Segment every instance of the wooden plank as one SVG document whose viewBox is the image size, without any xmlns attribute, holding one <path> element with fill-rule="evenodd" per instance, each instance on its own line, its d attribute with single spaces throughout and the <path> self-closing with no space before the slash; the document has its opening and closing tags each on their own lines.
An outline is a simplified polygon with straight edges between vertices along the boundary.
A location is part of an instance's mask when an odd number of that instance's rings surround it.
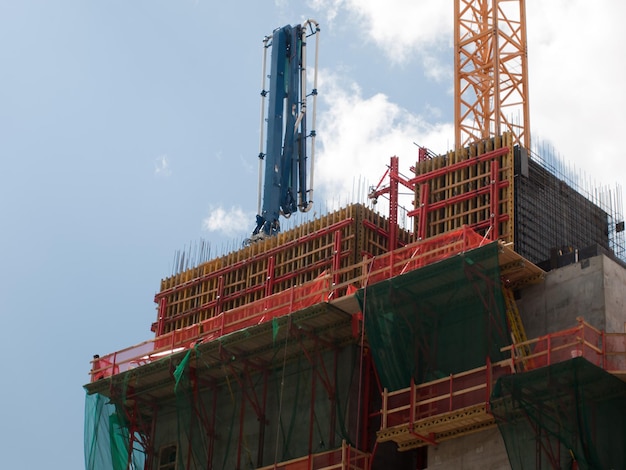
<svg viewBox="0 0 626 470">
<path fill-rule="evenodd" d="M 340 263 L 339 283 L 347 283 L 359 276 L 363 255 L 377 256 L 387 252 L 389 220 L 359 203 L 345 207 L 262 241 L 183 271 L 161 281 L 161 290 L 155 299 L 166 298 L 164 333 L 206 320 L 220 313 L 261 299 L 268 293 L 277 293 L 315 279 L 324 271 L 331 268 L 334 260 Z M 399 230 L 399 238 L 404 245 L 412 240 L 409 231 Z M 273 257 L 272 284 L 268 287 L 269 256 Z M 339 232 L 340 252 L 335 255 L 335 232 Z M 364 221 L 370 223 L 375 229 L 364 225 Z"/>
<path fill-rule="evenodd" d="M 508 134 L 503 137 L 477 142 L 465 148 L 416 164 L 416 175 L 423 176 L 435 170 L 444 169 L 500 148 L 510 148 L 509 152 L 505 155 L 498 157 L 499 173 L 498 181 L 503 182 L 495 193 L 488 191 L 492 188 L 491 160 L 479 161 L 464 168 L 452 168 L 440 176 L 434 176 L 422 184 L 429 184 L 429 205 L 436 204 L 428 213 L 426 225 L 428 237 L 437 236 L 466 225 L 476 228 L 479 233 L 485 234 L 488 226 L 493 220 L 491 195 L 498 196 L 497 211 L 499 215 L 497 231 L 500 239 L 508 242 L 513 241 L 514 213 L 514 170 L 511 138 Z M 419 202 L 420 190 L 419 185 L 415 189 L 415 200 Z"/>
</svg>

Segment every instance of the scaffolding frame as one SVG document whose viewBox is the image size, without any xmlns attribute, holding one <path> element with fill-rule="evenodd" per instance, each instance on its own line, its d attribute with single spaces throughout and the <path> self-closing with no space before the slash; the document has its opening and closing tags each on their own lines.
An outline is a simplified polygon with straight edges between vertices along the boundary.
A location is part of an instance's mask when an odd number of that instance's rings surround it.
<svg viewBox="0 0 626 470">
<path fill-rule="evenodd" d="M 207 456 L 206 468 L 216 468 L 213 455 L 216 440 L 215 415 L 218 393 L 230 392 L 237 415 L 237 427 L 235 431 L 237 468 L 241 468 L 247 447 L 243 431 L 250 431 L 248 413 L 252 412 L 259 428 L 253 432 L 260 437 L 255 458 L 257 468 L 263 464 L 267 419 L 268 376 L 276 373 L 277 361 L 284 365 L 291 364 L 298 358 L 303 358 L 310 373 L 310 394 L 308 430 L 308 461 L 311 469 L 367 469 L 369 453 L 357 450 L 353 446 L 333 441 L 336 434 L 338 352 L 347 346 L 356 344 L 358 338 L 354 336 L 351 315 L 327 304 L 318 304 L 278 318 L 280 330 L 277 336 L 271 324 L 263 324 L 237 331 L 226 339 L 198 345 L 191 349 L 173 354 L 145 367 L 127 370 L 107 379 L 93 382 L 89 388 L 92 393 L 104 394 L 124 416 L 129 432 L 127 468 L 132 468 L 131 463 L 135 448 L 145 455 L 145 469 L 152 469 L 156 450 L 152 444 L 160 408 L 167 407 L 183 393 L 188 393 L 192 405 L 193 422 L 201 425 Z M 323 434 L 330 452 L 316 453 L 313 443 L 315 411 L 320 405 L 316 391 L 319 385 L 325 391 L 330 411 L 329 427 Z M 189 387 L 182 392 L 177 390 L 181 367 L 189 370 Z M 276 468 L 305 468 L 293 462 L 284 465 L 277 461 Z M 191 449 L 187 449 L 187 468 L 192 468 Z M 191 426 L 187 431 L 190 446 L 194 430 Z M 206 402 L 211 402 L 212 410 L 205 409 Z M 274 357 L 275 349 L 279 349 L 278 357 Z"/>
<path fill-rule="evenodd" d="M 626 333 L 605 333 L 579 318 L 575 327 L 549 334 L 501 349 L 510 355 L 507 359 L 494 363 L 486 359 L 485 366 L 421 384 L 412 383 L 409 387 L 391 392 L 384 388 L 382 395 L 381 425 L 377 435 L 377 442 L 395 441 L 401 451 L 428 445 L 434 445 L 445 440 L 483 430 L 497 424 L 490 408 L 490 396 L 497 378 L 523 371 L 529 371 L 581 357 L 617 377 L 626 380 Z M 542 451 L 553 460 L 561 457 L 540 438 L 538 444 L 543 447 L 537 451 Z M 521 357 L 516 351 L 523 345 L 530 347 L 535 352 L 527 357 Z"/>
<path fill-rule="evenodd" d="M 355 314 L 354 290 L 419 268 L 480 246 L 485 243 L 485 239 L 466 226 L 449 233 L 423 241 L 414 242 L 396 250 L 379 256 L 364 256 L 358 263 L 337 270 L 329 269 L 319 277 L 303 284 L 227 311 L 203 321 L 103 356 L 92 359 L 91 382 L 109 378 L 123 372 L 152 363 L 160 359 L 237 332 L 251 326 L 266 324 L 295 311 L 326 302 L 341 308 L 347 303 Z M 541 271 L 529 263 L 520 271 L 523 276 L 528 276 L 529 270 L 537 277 Z M 501 256 L 510 256 L 511 251 L 503 246 Z M 349 279 L 338 283 L 332 281 Z"/>
<path fill-rule="evenodd" d="M 222 312 L 243 306 L 315 279 L 331 268 L 335 274 L 333 281 L 336 285 L 359 275 L 347 269 L 340 272 L 340 268 L 357 265 L 363 256 L 379 256 L 389 251 L 390 231 L 394 233 L 393 238 L 400 247 L 411 242 L 411 233 L 401 230 L 386 218 L 360 204 L 353 204 L 273 237 L 261 240 L 249 246 L 176 274 L 161 281 L 160 291 L 154 296 L 157 307 L 157 318 L 152 327 L 156 337 L 219 316 Z"/>
</svg>

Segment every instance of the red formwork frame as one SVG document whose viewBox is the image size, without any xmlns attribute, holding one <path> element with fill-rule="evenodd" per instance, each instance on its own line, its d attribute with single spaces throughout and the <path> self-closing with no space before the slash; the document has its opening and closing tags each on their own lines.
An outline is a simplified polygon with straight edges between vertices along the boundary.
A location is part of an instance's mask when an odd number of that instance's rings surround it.
<svg viewBox="0 0 626 470">
<path fill-rule="evenodd" d="M 399 203 L 399 185 L 402 185 L 414 193 L 419 189 L 419 207 L 408 212 L 408 216 L 417 218 L 416 236 L 417 240 L 424 240 L 427 236 L 428 213 L 487 194 L 490 196 L 490 208 L 491 218 L 468 226 L 475 230 L 487 229 L 489 240 L 496 240 L 500 237 L 499 228 L 499 223 L 509 221 L 509 214 L 500 214 L 500 190 L 509 187 L 510 181 L 500 179 L 500 167 L 498 159 L 511 151 L 510 147 L 503 147 L 468 159 L 442 167 L 408 179 L 399 174 L 399 160 L 397 156 L 391 156 L 389 167 L 374 190 L 370 193 L 369 197 L 375 199 L 384 194 L 389 194 L 389 216 L 390 224 L 389 241 L 390 251 L 397 248 L 397 226 Z M 428 183 L 432 180 L 486 161 L 491 161 L 491 183 L 480 189 L 450 197 L 433 203 L 429 203 L 430 187 Z M 390 178 L 387 186 L 381 187 L 386 177 Z"/>
<path fill-rule="evenodd" d="M 268 260 L 268 265 L 265 283 L 256 285 L 226 296 L 224 292 L 224 277 L 241 269 L 246 265 L 250 263 L 251 259 L 246 259 L 198 277 L 192 280 L 158 292 L 155 296 L 155 302 L 158 306 L 157 323 L 152 327 L 159 337 L 165 330 L 165 324 L 174 320 L 194 315 L 204 310 L 215 309 L 215 317 L 223 311 L 222 306 L 225 301 L 244 295 L 250 294 L 259 291 L 264 291 L 265 297 L 273 294 L 276 283 L 290 280 L 299 275 L 296 271 L 277 277 L 274 269 L 276 255 L 298 245 L 326 235 L 330 233 L 334 233 L 334 250 L 332 264 L 335 269 L 340 263 L 342 258 L 351 254 L 341 251 L 341 230 L 354 222 L 354 218 L 347 218 L 302 237 L 298 238 L 254 256 L 254 261 Z M 167 297 L 172 294 L 185 290 L 193 284 L 201 283 L 212 279 L 217 279 L 218 291 L 215 299 L 197 307 L 187 310 L 182 314 L 170 318 L 166 317 Z M 322 260 L 316 263 L 308 265 L 307 269 L 311 270 L 322 269 L 328 265 L 327 261 Z"/>
<path fill-rule="evenodd" d="M 212 341 L 224 335 L 243 328 L 263 323 L 297 310 L 321 302 L 326 302 L 354 291 L 353 283 L 360 287 L 393 277 L 424 266 L 431 263 L 483 245 L 486 239 L 465 226 L 455 231 L 423 241 L 414 243 L 377 257 L 366 256 L 359 264 L 338 271 L 360 269 L 363 274 L 359 277 L 337 285 L 333 281 L 338 279 L 337 270 L 333 269 L 319 278 L 259 300 L 250 304 L 223 312 L 219 315 L 182 329 L 176 330 L 147 341 L 101 357 L 94 357 L 92 363 L 91 382 L 103 379 L 192 347 L 199 342 Z"/>
<path fill-rule="evenodd" d="M 413 191 L 415 187 L 407 180 L 400 175 L 399 170 L 399 158 L 393 155 L 390 159 L 390 164 L 387 170 L 382 177 L 376 187 L 369 195 L 370 198 L 375 200 L 382 195 L 389 194 L 389 216 L 390 226 L 388 243 L 389 251 L 395 250 L 398 246 L 397 233 L 398 229 L 399 189 L 399 184 L 402 184 L 409 189 Z M 389 182 L 388 186 L 380 188 L 387 175 L 389 178 Z"/>
<path fill-rule="evenodd" d="M 224 363 L 227 363 L 230 374 L 238 384 L 242 392 L 241 403 L 238 440 L 237 461 L 237 468 L 241 468 L 241 460 L 243 445 L 246 401 L 249 403 L 256 415 L 259 425 L 259 438 L 257 458 L 257 467 L 262 465 L 265 434 L 265 429 L 267 422 L 266 414 L 265 410 L 267 401 L 269 371 L 266 368 L 261 370 L 263 378 L 263 384 L 261 398 L 256 394 L 256 388 L 252 379 L 252 373 L 256 372 L 259 368 L 254 368 L 248 361 L 244 360 L 244 366 L 241 374 L 234 370 L 232 363 L 229 359 L 232 355 L 221 344 L 220 349 L 220 353 Z"/>
<path fill-rule="evenodd" d="M 366 283 L 389 278 L 432 262 L 481 245 L 484 239 L 465 227 L 440 239 L 410 245 L 377 258 L 363 259 L 364 267 L 368 265 Z M 125 371 L 133 361 L 146 357 L 158 356 L 162 352 L 168 355 L 179 350 L 190 348 L 206 334 L 199 325 L 169 333 L 160 338 L 114 354 L 101 360 L 93 360 L 92 380 L 117 374 L 120 370 Z M 313 336 L 315 347 L 307 349 L 300 340 L 303 351 L 312 368 L 312 391 L 309 432 L 309 452 L 313 450 L 312 444 L 315 395 L 318 381 L 322 384 L 331 401 L 330 408 L 335 411 L 337 405 L 334 398 L 337 363 L 337 354 L 335 350 L 331 374 L 320 353 L 320 349 L 329 349 L 333 345 L 326 344 L 318 337 Z M 255 387 L 250 388 L 252 372 L 262 371 L 267 379 L 267 373 L 260 364 L 245 364 L 241 378 L 231 369 L 231 374 L 239 383 L 242 390 L 237 458 L 240 464 L 243 447 L 242 425 L 248 403 L 253 408 L 260 422 L 260 441 L 264 440 L 265 406 L 267 389 L 265 384 L 262 398 L 256 395 Z M 356 447 L 367 451 L 370 447 L 367 430 L 371 413 L 368 407 L 370 399 L 366 399 L 357 414 L 363 417 L 355 431 L 362 442 Z M 206 467 L 211 469 L 215 435 L 215 423 L 209 418 L 216 415 L 199 408 L 194 410 L 203 424 L 208 438 L 209 460 Z M 327 273 L 318 288 L 328 296 L 337 289 L 335 272 Z M 371 365 L 366 367 L 364 377 L 359 373 L 359 382 L 364 381 L 366 390 L 370 390 L 373 380 L 380 387 L 376 372 Z M 135 427 L 140 425 L 139 415 L 135 416 L 130 412 L 131 429 L 138 429 L 137 433 L 133 432 L 131 439 L 141 436 L 146 436 L 143 441 L 148 442 L 149 433 L 146 429 Z M 293 290 L 280 294 L 290 296 L 290 301 L 283 307 L 291 311 L 297 310 Z M 192 368 L 190 376 L 193 386 L 194 393 L 198 394 L 200 380 Z M 335 435 L 336 424 L 335 419 L 331 419 L 329 433 L 332 439 Z M 221 316 L 220 334 L 226 333 L 225 316 Z M 237 313 L 228 331 L 238 327 Z M 263 462 L 262 445 L 259 445 L 260 453 L 257 457 L 257 463 Z M 273 318 L 270 311 L 262 310 L 263 318 Z M 304 335 L 306 331 L 290 328 L 293 334 Z M 152 462 L 154 456 L 147 452 L 147 461 Z M 340 265 L 339 258 L 335 257 L 333 267 Z M 335 245 L 340 246 L 340 237 L 335 237 Z M 214 388 L 214 410 L 216 405 L 216 393 Z M 228 351 L 222 349 L 220 354 L 228 355 Z M 304 292 L 311 287 L 303 286 Z M 321 281 L 311 281 L 313 285 Z M 276 315 L 288 313 L 280 311 Z"/>
<path fill-rule="evenodd" d="M 299 345 L 304 356 L 311 366 L 311 397 L 308 433 L 308 449 L 309 457 L 313 459 L 313 443 L 315 416 L 316 391 L 319 380 L 327 394 L 330 405 L 330 420 L 328 432 L 329 439 L 327 446 L 331 449 L 335 447 L 336 417 L 337 405 L 335 396 L 338 361 L 338 350 L 334 345 L 326 344 L 319 338 L 308 333 L 298 328 L 290 322 L 288 329 L 290 339 Z M 241 391 L 237 444 L 237 468 L 241 468 L 244 448 L 244 435 L 246 407 L 250 406 L 254 412 L 259 423 L 259 437 L 256 466 L 261 467 L 264 457 L 263 453 L 267 420 L 265 407 L 267 403 L 269 370 L 261 366 L 257 366 L 244 360 L 244 367 L 238 372 L 234 369 L 229 359 L 233 353 L 220 345 L 220 355 L 230 372 L 229 377 L 233 377 Z M 212 454 L 214 447 L 214 423 L 206 425 L 212 437 L 208 447 L 209 451 L 209 459 L 208 468 L 212 468 Z M 262 373 L 263 380 L 261 394 L 257 394 L 257 388 L 254 383 L 253 375 Z M 307 348 L 302 341 L 303 334 L 314 340 L 313 345 Z M 329 351 L 333 353 L 330 362 L 324 359 L 321 351 Z M 211 416 L 216 416 L 214 411 Z M 193 390 L 197 390 L 196 384 Z M 198 413 L 202 410 L 194 410 Z"/>
<path fill-rule="evenodd" d="M 154 450 L 153 437 L 155 433 L 156 418 L 158 414 L 158 408 L 155 404 L 143 399 L 142 397 L 135 393 L 132 386 L 128 385 L 123 390 L 124 397 L 120 397 L 117 392 L 121 391 L 111 386 L 109 392 L 111 398 L 110 403 L 119 403 L 123 401 L 127 404 L 129 403 L 128 398 L 133 398 L 130 402 L 130 406 L 116 404 L 116 412 L 120 413 L 127 424 L 128 436 L 126 463 L 126 469 L 134 468 L 133 458 L 136 450 L 141 450 L 145 457 L 144 464 L 144 469 L 148 470 L 153 468 L 154 460 Z M 140 410 L 141 406 L 146 406 L 151 409 L 152 417 L 148 422 Z"/>
<path fill-rule="evenodd" d="M 486 412 L 491 414 L 489 401 L 493 385 L 497 379 L 505 375 L 515 374 L 520 369 L 519 365 L 528 358 L 519 357 L 516 352 L 519 345 L 514 344 L 501 350 L 510 354 L 509 358 L 493 364 L 487 356 L 485 366 L 455 374 L 448 377 L 417 385 L 413 383 L 407 388 L 392 392 L 382 391 L 381 433 L 401 426 L 413 432 L 413 424 L 422 418 L 445 417 L 448 413 L 462 410 L 468 406 L 484 405 Z M 595 328 L 579 317 L 577 326 L 529 340 L 524 342 L 532 347 L 531 366 L 530 370 L 569 360 L 575 357 L 583 357 L 591 363 L 613 374 L 626 377 L 626 333 L 612 333 L 613 339 L 605 340 L 607 334 Z M 559 448 L 554 446 L 549 436 L 541 436 L 541 428 L 530 422 L 538 435 L 536 451 L 538 463 L 542 452 L 551 463 L 551 468 L 559 468 Z M 436 444 L 435 436 L 414 434 L 415 437 L 428 444 Z M 417 389 L 434 390 L 438 392 L 428 394 L 427 398 L 421 399 Z M 471 397 L 471 402 L 454 402 L 463 395 Z M 428 410 L 417 415 L 417 409 Z M 459 426 L 464 426 L 466 422 L 460 421 Z M 435 403 L 440 405 L 426 409 Z"/>
<path fill-rule="evenodd" d="M 298 345 L 311 368 L 311 396 L 308 432 L 308 448 L 310 464 L 314 461 L 313 443 L 315 416 L 316 390 L 320 382 L 330 402 L 330 419 L 328 433 L 328 445 L 331 449 L 335 447 L 336 417 L 337 406 L 335 393 L 338 362 L 338 350 L 336 346 L 325 343 L 322 339 L 290 323 L 288 328 L 290 341 Z M 244 449 L 244 425 L 246 417 L 246 408 L 250 405 L 259 423 L 259 440 L 256 466 L 261 467 L 264 457 L 263 453 L 267 421 L 266 410 L 268 391 L 268 379 L 270 372 L 266 367 L 243 360 L 244 364 L 240 371 L 234 370 L 230 357 L 236 354 L 220 344 L 219 353 L 231 378 L 237 383 L 241 391 L 237 438 L 237 468 L 241 468 Z M 218 387 L 214 381 L 202 384 L 201 377 L 196 368 L 190 367 L 190 379 L 194 405 L 193 412 L 204 428 L 207 439 L 207 469 L 214 468 L 213 461 L 216 434 L 215 427 Z M 138 441 L 137 436 L 143 436 L 140 443 L 146 454 L 146 469 L 151 469 L 155 458 L 150 439 L 153 434 L 158 410 L 155 405 L 153 418 L 150 424 L 151 431 L 142 426 L 137 404 L 140 397 L 133 393 L 132 389 L 128 389 L 126 398 L 134 400 L 136 405 L 124 409 L 131 433 L 130 447 Z M 201 389 L 210 389 L 213 394 L 212 409 L 209 413 L 200 399 Z M 262 377 L 262 386 L 259 394 L 253 380 L 260 373 Z M 303 335 L 314 340 L 311 346 L 304 346 Z M 324 358 L 322 351 L 332 351 L 332 358 Z M 132 452 L 129 451 L 127 468 L 131 468 Z M 192 457 L 191 449 L 187 449 L 188 459 Z M 189 438 L 190 447 L 193 440 Z M 192 463 L 188 460 L 187 467 Z"/>
</svg>

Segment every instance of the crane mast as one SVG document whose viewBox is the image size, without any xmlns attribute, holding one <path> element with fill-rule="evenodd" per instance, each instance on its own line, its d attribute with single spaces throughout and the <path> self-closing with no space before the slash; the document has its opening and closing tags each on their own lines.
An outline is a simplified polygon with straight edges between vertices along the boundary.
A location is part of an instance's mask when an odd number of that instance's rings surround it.
<svg viewBox="0 0 626 470">
<path fill-rule="evenodd" d="M 313 188 L 317 83 L 317 55 L 319 40 L 319 24 L 314 20 L 308 20 L 301 25 L 288 25 L 277 29 L 264 39 L 261 103 L 261 113 L 259 153 L 259 184 L 256 226 L 248 243 L 258 239 L 277 234 L 280 230 L 280 216 L 288 217 L 296 211 L 306 212 L 311 209 L 313 201 Z M 306 91 L 307 83 L 306 65 L 307 61 L 306 38 L 316 35 L 313 87 L 309 96 Z M 312 96 L 312 117 L 308 119 L 307 99 Z M 270 70 L 267 76 L 267 51 L 271 48 Z M 264 129 L 267 129 L 267 139 L 264 140 Z M 265 119 L 266 101 L 268 115 Z"/>
<path fill-rule="evenodd" d="M 472 142 L 508 132 L 512 133 L 515 144 L 530 150 L 530 138 L 525 0 L 455 0 L 455 128 L 456 148 L 462 148 Z"/>
</svg>

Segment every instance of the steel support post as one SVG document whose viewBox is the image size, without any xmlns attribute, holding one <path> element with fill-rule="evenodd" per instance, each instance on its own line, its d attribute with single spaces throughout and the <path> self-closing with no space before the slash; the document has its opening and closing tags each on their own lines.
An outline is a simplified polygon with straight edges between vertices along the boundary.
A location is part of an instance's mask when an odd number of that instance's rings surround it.
<svg viewBox="0 0 626 470">
<path fill-rule="evenodd" d="M 392 251 L 397 248 L 398 232 L 398 219 L 399 197 L 399 191 L 398 182 L 400 178 L 399 173 L 399 160 L 397 156 L 392 156 L 390 163 L 391 166 L 390 171 L 390 190 L 389 198 L 390 196 L 389 217 L 389 230 L 388 251 Z"/>
<path fill-rule="evenodd" d="M 275 275 L 274 271 L 275 265 L 275 256 L 273 255 L 268 258 L 268 265 L 266 279 L 265 292 L 265 296 L 267 297 L 273 294 L 274 281 Z"/>
<path fill-rule="evenodd" d="M 492 223 L 492 229 L 490 235 L 490 240 L 497 240 L 499 237 L 499 216 L 500 202 L 499 198 L 500 188 L 499 182 L 500 176 L 500 168 L 498 159 L 491 160 L 491 173 L 490 196 L 490 208 L 491 212 L 490 215 Z"/>
<path fill-rule="evenodd" d="M 340 277 L 339 273 L 341 269 L 341 249 L 342 237 L 341 231 L 337 230 L 334 234 L 334 246 L 332 266 L 332 285 L 331 292 L 334 292 L 335 287 L 340 283 Z"/>
</svg>

